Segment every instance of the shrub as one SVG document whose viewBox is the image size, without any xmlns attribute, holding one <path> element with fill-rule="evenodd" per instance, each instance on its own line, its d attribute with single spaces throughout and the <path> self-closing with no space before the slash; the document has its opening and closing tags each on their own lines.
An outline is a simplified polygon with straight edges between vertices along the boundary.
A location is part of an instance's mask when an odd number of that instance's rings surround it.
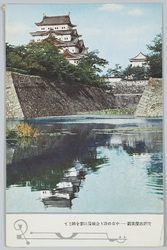
<svg viewBox="0 0 167 250">
<path fill-rule="evenodd" d="M 32 125 L 27 124 L 29 123 L 23 122 L 17 125 L 17 133 L 19 137 L 33 137 L 38 135 L 38 129 L 34 128 L 32 128 Z"/>
<path fill-rule="evenodd" d="M 13 139 L 17 138 L 18 134 L 17 136 L 17 132 L 16 129 L 9 129 L 7 126 L 6 131 L 6 138 L 9 139 Z"/>
</svg>

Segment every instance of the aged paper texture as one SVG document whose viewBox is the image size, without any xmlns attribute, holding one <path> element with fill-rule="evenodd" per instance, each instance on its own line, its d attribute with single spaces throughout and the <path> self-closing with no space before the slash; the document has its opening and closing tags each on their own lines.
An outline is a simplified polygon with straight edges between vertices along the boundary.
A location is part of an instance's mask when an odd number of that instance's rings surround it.
<svg viewBox="0 0 167 250">
<path fill-rule="evenodd" d="M 116 4 L 10 4 L 5 5 L 6 61 L 6 164 L 6 245 L 11 247 L 48 246 L 103 246 L 156 247 L 163 246 L 164 239 L 163 136 L 163 83 L 162 60 L 163 50 L 162 3 L 150 3 Z"/>
</svg>

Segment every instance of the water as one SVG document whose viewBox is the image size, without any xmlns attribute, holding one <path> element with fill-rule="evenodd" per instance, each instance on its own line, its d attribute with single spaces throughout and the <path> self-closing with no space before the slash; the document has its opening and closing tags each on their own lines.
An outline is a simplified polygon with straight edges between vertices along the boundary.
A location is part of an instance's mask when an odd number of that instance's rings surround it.
<svg viewBox="0 0 167 250">
<path fill-rule="evenodd" d="M 151 213 L 163 213 L 163 172 L 162 149 L 162 119 L 151 119 L 128 117 L 124 117 L 94 116 L 90 117 L 82 116 L 73 116 L 71 117 L 54 117 L 28 120 L 33 126 L 38 127 L 40 134 L 38 137 L 31 140 L 7 140 L 7 177 L 6 208 L 8 213 L 45 213 Z M 12 127 L 21 121 L 14 121 L 8 120 L 7 126 Z"/>
</svg>

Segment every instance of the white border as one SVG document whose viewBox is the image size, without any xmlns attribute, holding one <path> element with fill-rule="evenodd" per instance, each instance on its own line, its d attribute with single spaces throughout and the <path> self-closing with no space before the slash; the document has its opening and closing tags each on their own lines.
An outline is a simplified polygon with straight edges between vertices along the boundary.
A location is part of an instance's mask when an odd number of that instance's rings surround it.
<svg viewBox="0 0 167 250">
<path fill-rule="evenodd" d="M 0 179 L 0 192 L 1 196 L 0 209 L 0 249 L 6 249 L 5 244 L 5 166 L 5 151 L 4 147 L 5 143 L 5 63 L 4 48 L 5 42 L 4 44 L 5 39 L 4 32 L 4 18 L 3 5 L 9 3 L 37 4 L 54 4 L 59 3 L 63 4 L 76 3 L 76 4 L 81 3 L 137 3 L 163 3 L 163 29 L 164 35 L 163 39 L 164 49 L 164 55 L 167 55 L 167 1 L 165 0 L 157 1 L 159 0 L 121 0 L 123 1 L 117 0 L 105 0 L 105 2 L 102 0 L 59 0 L 17 0 L 9 0 L 11 1 L 4 0 L 0 0 L 0 62 L 1 60 L 0 67 L 0 102 L 1 106 L 0 111 L 0 144 L 0 164 L 1 168 Z M 165 98 L 167 95 L 167 69 L 167 57 L 164 56 L 163 62 L 164 90 L 164 166 L 167 166 L 167 157 L 166 159 L 167 152 L 167 148 L 166 144 L 167 140 L 167 132 L 165 131 L 167 127 L 167 116 L 165 112 L 167 105 L 167 99 Z M 167 185 L 165 185 L 166 179 L 166 170 L 164 167 L 164 180 L 165 200 L 164 204 L 165 204 L 165 247 L 162 249 L 167 249 L 167 241 L 166 237 L 167 233 L 166 227 L 167 223 L 166 224 L 167 218 L 167 212 L 166 208 L 167 206 L 166 201 Z M 135 248 L 127 248 L 121 247 L 124 249 L 141 249 L 137 247 Z M 67 247 L 60 248 L 56 246 L 56 249 L 67 249 Z M 98 250 L 104 249 L 103 247 L 99 247 Z M 18 250 L 22 248 L 20 248 L 13 248 Z M 88 250 L 93 248 L 87 247 Z M 45 247 L 41 249 L 49 249 Z M 143 249 L 153 249 L 151 248 L 145 248 Z M 84 247 L 79 247 L 80 250 Z M 36 248 L 30 248 L 33 249 L 38 249 Z M 159 247 L 155 249 L 160 249 Z"/>
</svg>

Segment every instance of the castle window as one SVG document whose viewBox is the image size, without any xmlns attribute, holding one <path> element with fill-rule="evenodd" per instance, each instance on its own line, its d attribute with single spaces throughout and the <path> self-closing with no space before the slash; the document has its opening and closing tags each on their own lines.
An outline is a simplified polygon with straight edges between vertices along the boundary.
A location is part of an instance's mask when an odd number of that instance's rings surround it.
<svg viewBox="0 0 167 250">
<path fill-rule="evenodd" d="M 45 28 L 41 28 L 41 30 L 45 30 Z"/>
</svg>

